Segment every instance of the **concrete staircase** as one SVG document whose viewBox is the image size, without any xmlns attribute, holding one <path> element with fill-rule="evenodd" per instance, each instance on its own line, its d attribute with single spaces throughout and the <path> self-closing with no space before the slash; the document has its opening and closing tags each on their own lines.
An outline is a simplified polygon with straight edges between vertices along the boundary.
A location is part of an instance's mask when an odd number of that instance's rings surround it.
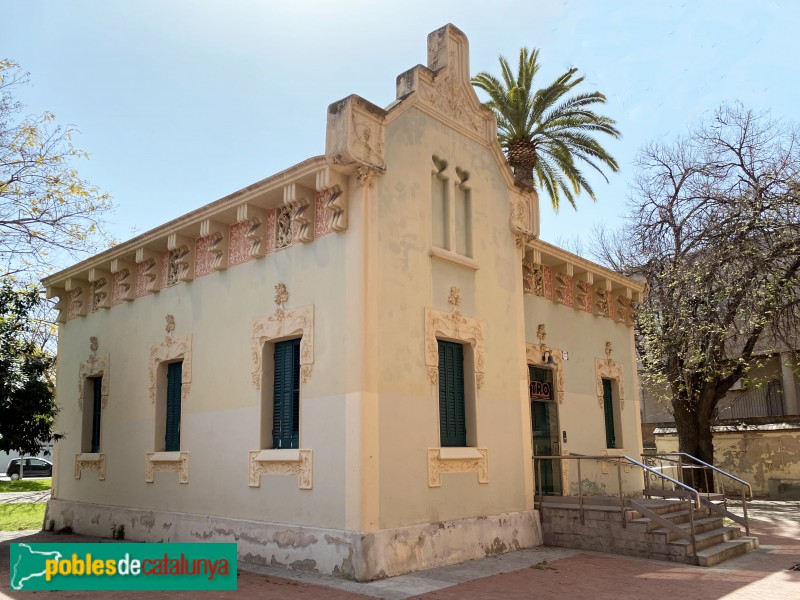
<svg viewBox="0 0 800 600">
<path fill-rule="evenodd" d="M 541 508 L 543 536 L 545 544 L 613 553 L 706 566 L 712 566 L 758 548 L 758 540 L 754 537 L 744 537 L 738 526 L 725 526 L 722 516 L 715 515 L 705 507 L 693 510 L 696 550 L 693 554 L 690 538 L 691 522 L 688 502 L 676 500 L 628 499 L 623 511 L 617 498 L 614 505 L 599 498 L 585 498 L 582 512 L 576 498 L 546 498 Z"/>
</svg>

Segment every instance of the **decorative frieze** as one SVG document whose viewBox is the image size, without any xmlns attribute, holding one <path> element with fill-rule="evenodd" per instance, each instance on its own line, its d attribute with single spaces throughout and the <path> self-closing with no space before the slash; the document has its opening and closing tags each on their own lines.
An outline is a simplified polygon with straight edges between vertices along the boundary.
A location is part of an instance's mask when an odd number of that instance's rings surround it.
<svg viewBox="0 0 800 600">
<path fill-rule="evenodd" d="M 275 250 L 289 247 L 293 244 L 294 238 L 292 231 L 291 207 L 285 206 L 277 209 L 276 216 L 274 242 Z"/>
<path fill-rule="evenodd" d="M 313 486 L 312 449 L 272 449 L 270 450 L 258 450 L 249 452 L 249 487 L 261 487 L 261 475 L 296 475 L 298 479 L 298 485 L 300 489 L 310 490 Z"/>
<path fill-rule="evenodd" d="M 489 483 L 488 463 L 488 448 L 464 448 L 447 447 L 443 448 L 428 448 L 428 487 L 440 487 L 442 483 L 442 475 L 448 473 L 456 473 L 473 472 L 477 474 L 478 484 L 484 484 Z"/>
<path fill-rule="evenodd" d="M 81 474 L 83 470 L 96 472 L 100 481 L 104 481 L 106 477 L 106 458 L 104 453 L 81 453 L 76 455 L 74 470 L 74 479 L 81 479 Z"/>
<path fill-rule="evenodd" d="M 188 484 L 189 480 L 189 452 L 182 451 L 180 452 L 150 452 L 146 453 L 145 482 L 154 483 L 154 472 L 177 472 L 179 476 L 179 484 Z"/>
<path fill-rule="evenodd" d="M 263 345 L 269 341 L 301 334 L 300 351 L 301 381 L 306 384 L 311 378 L 314 359 L 314 304 L 292 309 L 285 309 L 285 303 L 289 300 L 289 295 L 284 284 L 280 283 L 274 287 L 276 292 L 275 300 L 277 308 L 273 314 L 253 320 L 251 339 L 251 354 L 253 363 L 252 380 L 257 389 L 261 389 Z"/>
</svg>

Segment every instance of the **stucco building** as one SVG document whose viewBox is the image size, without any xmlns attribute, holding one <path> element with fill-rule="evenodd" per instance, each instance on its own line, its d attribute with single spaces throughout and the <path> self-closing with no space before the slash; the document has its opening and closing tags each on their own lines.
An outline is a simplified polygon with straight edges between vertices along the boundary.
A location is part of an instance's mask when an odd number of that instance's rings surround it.
<svg viewBox="0 0 800 600">
<path fill-rule="evenodd" d="M 56 274 L 44 281 L 51 295 L 60 297 L 57 428 L 68 435 L 56 448 L 57 476 L 46 519 L 79 532 L 106 535 L 124 525 L 126 539 L 154 541 L 237 541 L 243 559 L 368 580 L 542 543 L 535 506 L 533 454 L 640 454 L 639 395 L 633 353 L 632 306 L 642 293 L 641 285 L 539 240 L 537 194 L 516 184 L 498 144 L 494 117 L 482 106 L 469 83 L 468 39 L 451 24 L 428 36 L 428 67 L 419 65 L 397 77 L 397 100 L 384 110 L 354 95 L 329 106 L 325 155 L 311 158 Z M 543 468 L 543 491 L 568 494 L 577 481 L 569 468 Z M 625 488 L 641 490 L 641 474 L 625 471 Z"/>
</svg>

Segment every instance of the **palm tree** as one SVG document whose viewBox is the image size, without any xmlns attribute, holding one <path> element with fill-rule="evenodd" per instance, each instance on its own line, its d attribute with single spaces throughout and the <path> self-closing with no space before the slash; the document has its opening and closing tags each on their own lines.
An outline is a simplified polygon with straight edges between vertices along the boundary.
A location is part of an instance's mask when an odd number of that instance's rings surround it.
<svg viewBox="0 0 800 600">
<path fill-rule="evenodd" d="M 472 84 L 486 92 L 490 99 L 484 104 L 493 111 L 498 123 L 498 138 L 518 182 L 534 188 L 538 186 L 547 191 L 554 209 L 558 212 L 561 194 L 576 208 L 574 196 L 585 190 L 592 200 L 596 200 L 593 189 L 575 162 L 583 162 L 595 169 L 608 181 L 601 168 L 603 164 L 615 172 L 619 169 L 618 163 L 592 135 L 596 132 L 606 133 L 615 138 L 621 137 L 613 119 L 596 114 L 589 107 L 607 100 L 601 92 L 586 93 L 564 98 L 567 93 L 584 81 L 584 77 L 573 78 L 577 70 L 573 67 L 545 88 L 533 90 L 533 80 L 539 69 L 537 49 L 529 50 L 524 46 L 520 49 L 517 73 L 513 73 L 508 61 L 503 56 L 499 57 L 503 82 L 487 72 L 481 72 L 472 78 Z"/>
</svg>

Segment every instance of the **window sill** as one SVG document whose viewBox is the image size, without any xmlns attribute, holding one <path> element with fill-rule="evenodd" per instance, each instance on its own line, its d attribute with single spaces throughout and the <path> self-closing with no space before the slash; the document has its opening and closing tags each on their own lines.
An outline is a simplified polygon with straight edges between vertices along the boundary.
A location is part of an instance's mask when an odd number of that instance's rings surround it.
<svg viewBox="0 0 800 600">
<path fill-rule="evenodd" d="M 443 447 L 439 449 L 439 460 L 452 460 L 475 459 L 480 459 L 484 457 L 477 448 L 471 447 Z"/>
<path fill-rule="evenodd" d="M 252 459 L 258 462 L 300 462 L 302 459 L 300 449 L 266 449 L 261 451 Z"/>
<path fill-rule="evenodd" d="M 452 251 L 436 247 L 431 247 L 428 254 L 433 258 L 474 271 L 479 270 L 479 265 L 474 259 L 457 253 Z"/>
<path fill-rule="evenodd" d="M 312 489 L 312 449 L 267 449 L 249 452 L 249 486 L 256 488 L 260 487 L 262 475 L 281 475 L 292 474 L 297 475 L 299 489 Z"/>
</svg>

